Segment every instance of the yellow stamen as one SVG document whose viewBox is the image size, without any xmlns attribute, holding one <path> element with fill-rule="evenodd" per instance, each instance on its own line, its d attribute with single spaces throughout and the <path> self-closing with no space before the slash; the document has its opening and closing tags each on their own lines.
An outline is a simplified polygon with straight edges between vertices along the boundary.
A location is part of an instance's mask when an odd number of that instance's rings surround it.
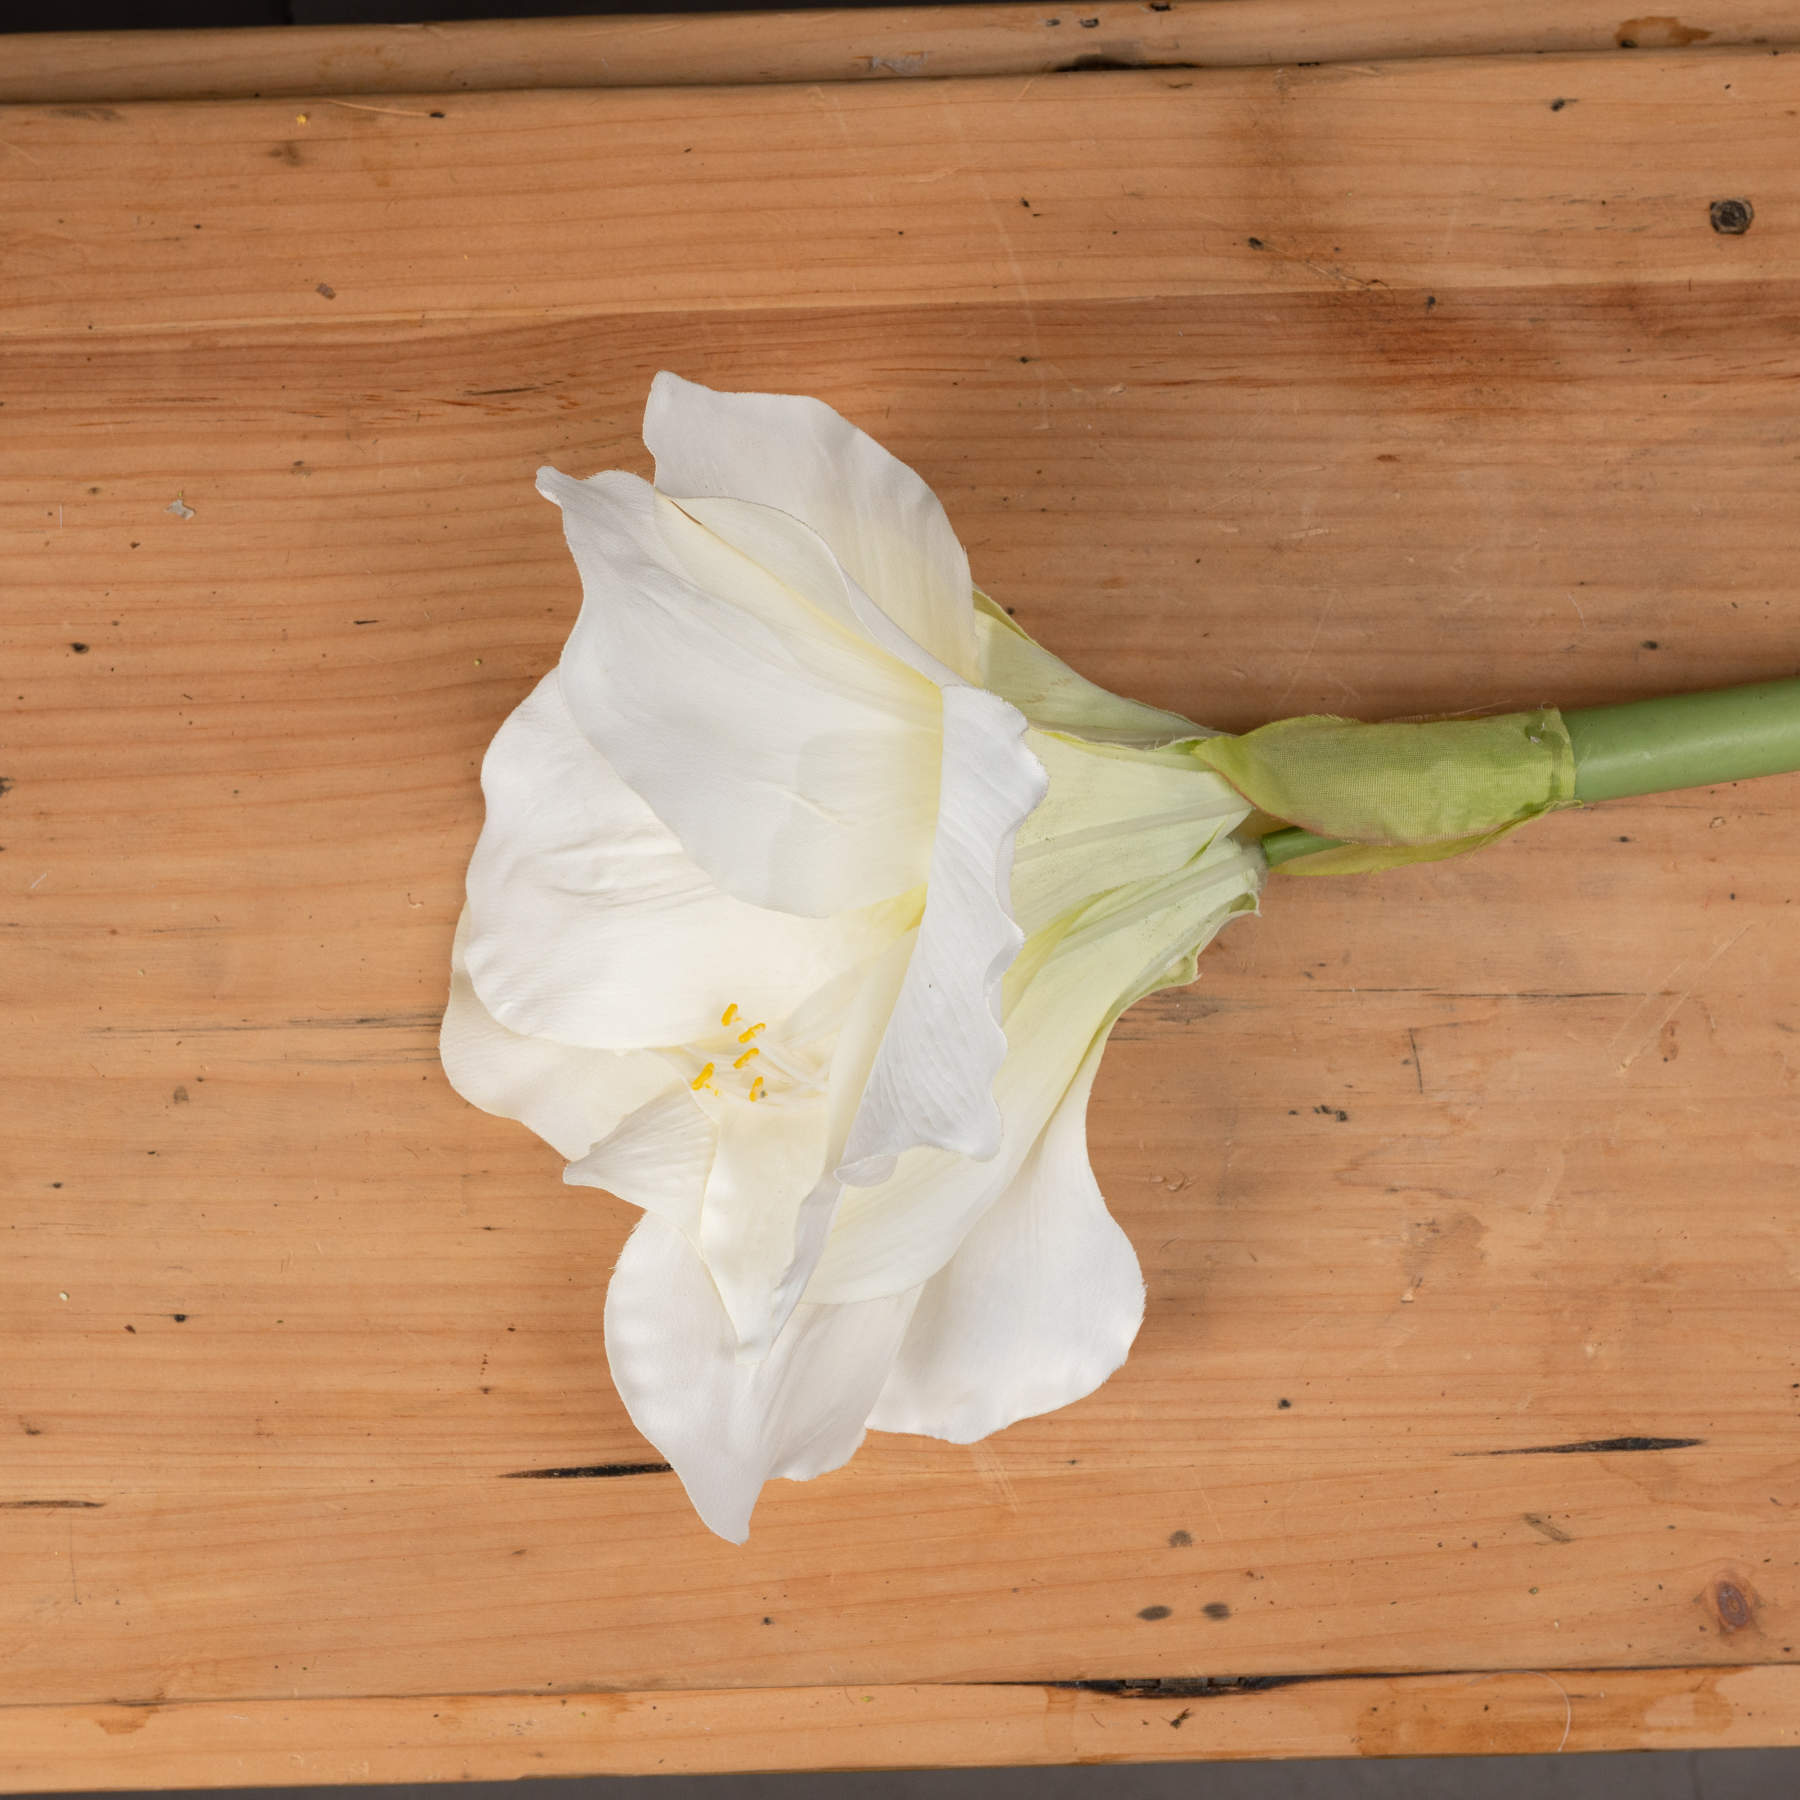
<svg viewBox="0 0 1800 1800">
<path fill-rule="evenodd" d="M 690 1084 L 692 1091 L 699 1091 L 710 1081 L 715 1072 L 715 1064 L 708 1061 Z"/>
<path fill-rule="evenodd" d="M 721 1017 L 721 1025 L 728 1027 L 738 1015 L 739 1009 L 735 1002 L 727 1005 Z"/>
<path fill-rule="evenodd" d="M 763 1097 L 764 1077 L 758 1076 L 753 1081 L 750 1088 L 748 1097 L 751 1102 L 759 1101 Z"/>
<path fill-rule="evenodd" d="M 737 1041 L 741 1043 L 749 1043 L 753 1038 L 766 1029 L 766 1022 L 758 1022 L 753 1024 L 746 1030 L 738 1036 Z"/>
<path fill-rule="evenodd" d="M 732 1066 L 734 1070 L 739 1070 L 762 1053 L 754 1047 L 747 1050 L 734 1060 Z"/>
</svg>

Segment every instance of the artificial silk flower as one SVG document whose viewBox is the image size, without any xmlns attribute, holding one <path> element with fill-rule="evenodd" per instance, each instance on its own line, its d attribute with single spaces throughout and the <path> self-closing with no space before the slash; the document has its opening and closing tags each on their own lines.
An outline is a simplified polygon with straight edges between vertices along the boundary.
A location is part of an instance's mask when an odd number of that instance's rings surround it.
<svg viewBox="0 0 1800 1800">
<path fill-rule="evenodd" d="M 665 373 L 652 384 L 644 430 L 656 476 L 540 474 L 583 579 L 583 605 L 561 658 L 499 730 L 482 767 L 487 817 L 470 865 L 441 1043 L 446 1073 L 466 1099 L 535 1130 L 566 1159 L 565 1177 L 642 1209 L 609 1284 L 604 1321 L 608 1362 L 633 1421 L 672 1464 L 708 1527 L 741 1542 L 764 1481 L 815 1476 L 848 1460 L 868 1427 L 968 1441 L 1089 1394 L 1124 1361 L 1143 1314 L 1137 1257 L 1103 1203 L 1086 1154 L 1086 1107 L 1106 1036 L 1123 1009 L 1155 987 L 1193 979 L 1198 952 L 1232 915 L 1255 908 L 1265 859 L 1233 835 L 1251 804 L 1189 751 L 1199 727 L 1094 687 L 1034 643 L 972 587 L 966 556 L 926 483 L 819 401 L 713 392 Z"/>
</svg>

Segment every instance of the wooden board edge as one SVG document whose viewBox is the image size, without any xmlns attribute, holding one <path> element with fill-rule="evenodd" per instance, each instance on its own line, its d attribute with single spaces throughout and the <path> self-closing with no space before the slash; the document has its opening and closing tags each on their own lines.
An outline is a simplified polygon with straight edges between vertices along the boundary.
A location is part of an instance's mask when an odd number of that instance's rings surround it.
<svg viewBox="0 0 1800 1800">
<path fill-rule="evenodd" d="M 542 1695 L 473 1695 L 28 1706 L 0 1708 L 0 1790 L 15 1793 L 106 1789 L 496 1780 L 535 1776 L 1006 1766 L 1324 1757 L 1550 1753 L 1778 1746 L 1800 1743 L 1800 1664 L 1763 1664 L 1708 1668 L 1521 1670 L 1401 1676 L 1288 1677 L 1259 1681 L 869 1686 Z"/>
<path fill-rule="evenodd" d="M 273 27 L 226 30 L 29 33 L 8 37 L 0 102 L 67 105 L 286 96 L 315 97 L 519 89 L 799 83 L 1045 73 L 1087 68 L 1236 67 L 1448 56 L 1792 45 L 1800 39 L 1792 9 L 1772 0 L 1743 0 L 1702 30 L 1663 15 L 1620 22 L 1618 6 L 1533 0 L 1498 10 L 1479 0 L 1420 0 L 1406 7 L 1345 9 L 1327 0 L 1167 0 L 1099 0 L 1075 10 L 1014 3 L 808 12 L 493 20 L 422 25 Z"/>
</svg>

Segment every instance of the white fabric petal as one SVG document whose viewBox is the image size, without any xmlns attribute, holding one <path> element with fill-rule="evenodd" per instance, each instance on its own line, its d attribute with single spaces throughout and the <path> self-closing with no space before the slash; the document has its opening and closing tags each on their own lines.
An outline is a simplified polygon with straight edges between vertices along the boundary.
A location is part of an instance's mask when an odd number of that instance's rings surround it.
<svg viewBox="0 0 1800 1800">
<path fill-rule="evenodd" d="M 996 1153 L 1002 1133 L 992 1087 L 1008 1045 L 999 1021 L 1002 979 L 1024 940 L 1010 906 L 1014 834 L 1045 793 L 1044 770 L 1021 742 L 1023 718 L 1009 705 L 983 690 L 958 685 L 943 692 L 944 748 L 940 812 L 925 906 L 915 950 L 849 1136 L 842 1173 L 851 1182 L 886 1179 L 885 1161 L 921 1143 L 982 1160 Z"/>
<path fill-rule="evenodd" d="M 792 515 L 823 539 L 855 581 L 911 639 L 965 680 L 976 676 L 968 560 L 935 494 L 918 475 L 824 403 L 807 397 L 755 393 L 717 393 L 664 371 L 653 381 L 642 431 L 656 462 L 656 486 L 675 499 L 719 498 L 754 502 Z"/>
<path fill-rule="evenodd" d="M 466 963 L 487 1010 L 513 1030 L 579 1045 L 623 1049 L 686 1043 L 717 1027 L 723 1008 L 734 1002 L 753 1018 L 782 1018 L 830 979 L 882 950 L 910 924 L 916 900 L 815 919 L 755 907 L 720 890 L 574 725 L 553 670 L 500 728 L 482 768 L 488 815 L 467 874 L 471 916 Z"/>
<path fill-rule="evenodd" d="M 468 976 L 464 955 L 469 929 L 466 909 L 453 943 L 451 992 L 440 1030 L 440 1057 L 451 1086 L 483 1111 L 522 1122 L 566 1158 L 579 1157 L 614 1130 L 619 1121 L 670 1085 L 674 1078 L 663 1059 L 648 1053 L 617 1054 L 518 1034 L 497 1021 L 480 1001 Z"/>
<path fill-rule="evenodd" d="M 882 651 L 939 686 L 966 685 L 965 677 L 913 638 L 871 598 L 818 534 L 798 519 L 767 506 L 736 499 L 712 498 L 669 500 L 659 494 L 659 504 L 687 523 L 686 533 L 671 526 L 662 512 L 666 535 L 703 586 L 717 583 L 742 604 L 769 606 L 762 582 L 742 584 L 741 571 L 746 565 L 790 594 L 804 599 L 820 617 L 818 628 L 828 628 L 827 622 Z M 706 552 L 691 534 L 702 530 L 713 546 Z"/>
<path fill-rule="evenodd" d="M 1116 695 L 1083 677 L 1037 643 L 986 595 L 977 594 L 975 623 L 980 683 L 1016 705 L 1036 727 L 1074 733 L 1094 741 L 1152 747 L 1184 738 L 1219 735 L 1180 716 Z"/>
<path fill-rule="evenodd" d="M 1133 882 L 1156 879 L 1173 872 L 1249 816 L 1250 807 L 1227 781 L 1180 751 L 1126 750 L 1032 729 L 1024 741 L 1049 774 L 1049 794 L 1019 829 L 1013 862 L 1012 908 L 1022 930 L 1031 934 L 1099 893 Z"/>
<path fill-rule="evenodd" d="M 992 1161 L 981 1163 L 936 1149 L 921 1149 L 901 1158 L 891 1178 L 878 1186 L 849 1188 L 841 1200 L 831 1237 L 804 1295 L 812 1303 L 843 1303 L 896 1293 L 928 1280 L 950 1259 L 969 1230 L 1012 1181 L 1097 1039 L 1130 1002 L 1161 983 L 1173 966 L 1192 956 L 1260 888 L 1265 866 L 1259 853 L 1226 840 L 1168 881 L 1120 890 L 1081 916 L 1046 953 L 1028 945 L 1021 964 L 1031 976 L 1005 1018 L 1010 1049 L 993 1086 L 1002 1121 L 1001 1143 Z"/>
<path fill-rule="evenodd" d="M 931 1144 L 983 1158 L 998 1144 L 999 1124 L 990 1089 L 1006 1047 L 998 1021 L 999 984 L 1024 937 L 1012 920 L 1013 837 L 1045 795 L 1045 775 L 1023 740 L 1024 718 L 1003 700 L 963 682 L 879 612 L 815 531 L 770 507 L 732 500 L 683 501 L 686 530 L 671 526 L 670 540 L 697 575 L 742 592 L 749 586 L 732 568 L 740 560 L 849 628 L 865 628 L 876 642 L 943 687 L 941 772 L 926 904 L 918 944 L 840 1169 L 845 1179 L 867 1183 L 885 1179 L 894 1156 L 917 1144 Z M 1198 787 L 1203 776 L 1242 809 L 1228 783 L 1189 765 Z"/>
<path fill-rule="evenodd" d="M 765 1356 L 797 1300 L 824 1238 L 823 1228 L 803 1231 L 803 1226 L 827 1224 L 840 1188 L 827 1169 L 829 1119 L 825 1097 L 821 1096 L 754 1104 L 728 1100 L 714 1110 L 718 1143 L 702 1203 L 697 1245 L 733 1327 L 739 1356 L 751 1361 Z M 802 1237 L 810 1252 L 803 1269 L 795 1267 Z"/>
<path fill-rule="evenodd" d="M 633 1205 L 667 1219 L 694 1241 L 699 1238 L 703 1200 L 714 1161 L 717 1133 L 688 1088 L 664 1063 L 670 1089 L 628 1115 L 584 1156 L 571 1162 L 563 1173 L 566 1184 L 601 1188 Z"/>
<path fill-rule="evenodd" d="M 822 1090 L 780 1092 L 757 1104 L 721 1097 L 704 1101 L 716 1122 L 717 1155 L 708 1168 L 700 1230 L 690 1234 L 709 1269 L 737 1336 L 739 1358 L 752 1361 L 764 1357 L 793 1312 L 826 1244 L 843 1183 L 836 1168 L 911 956 L 914 934 L 906 934 L 868 965 L 822 989 L 771 1035 L 755 1040 L 766 1048 L 757 1068 L 771 1058 L 823 1073 Z"/>
<path fill-rule="evenodd" d="M 722 889 L 752 904 L 815 917 L 860 907 L 912 888 L 926 876 L 937 805 L 939 712 L 936 688 L 903 664 L 847 632 L 821 628 L 820 614 L 797 596 L 786 596 L 787 624 L 778 628 L 763 610 L 784 600 L 774 583 L 758 584 L 743 605 L 697 586 L 665 535 L 653 489 L 633 476 L 608 471 L 582 483 L 545 468 L 538 488 L 562 508 L 567 539 L 581 574 L 585 600 L 561 662 L 563 691 L 575 723 Z"/>
<path fill-rule="evenodd" d="M 849 1460 L 864 1436 L 864 1422 L 888 1374 L 917 1296 L 908 1294 L 851 1307 L 799 1306 L 764 1360 L 740 1362 L 731 1324 L 705 1266 L 676 1227 L 648 1214 L 631 1234 L 614 1273 L 605 1305 L 605 1345 L 617 1389 L 636 1427 L 674 1466 L 704 1524 L 729 1541 L 743 1543 L 761 1485 L 771 1478 L 809 1479 Z"/>
<path fill-rule="evenodd" d="M 1125 1361 L 1143 1318 L 1145 1291 L 1138 1260 L 1126 1235 L 1109 1214 L 1088 1160 L 1085 1116 L 1103 1045 L 1097 1041 L 1015 1179 L 975 1225 L 949 1263 L 925 1285 L 893 1369 L 868 1422 L 874 1429 L 930 1435 L 959 1443 L 973 1442 L 1020 1419 L 1055 1410 L 1094 1391 Z"/>
</svg>

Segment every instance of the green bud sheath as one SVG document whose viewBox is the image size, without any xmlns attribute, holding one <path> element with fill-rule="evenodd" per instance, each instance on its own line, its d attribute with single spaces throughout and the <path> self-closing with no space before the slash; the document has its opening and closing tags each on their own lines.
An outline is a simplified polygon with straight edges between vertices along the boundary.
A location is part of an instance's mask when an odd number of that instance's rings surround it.
<svg viewBox="0 0 1800 1800">
<path fill-rule="evenodd" d="M 1800 680 L 1788 680 L 1561 713 L 1572 763 L 1569 785 L 1525 817 L 1555 807 L 1707 785 L 1800 770 Z M 1338 821 L 1307 818 L 1324 829 L 1291 828 L 1266 835 L 1261 844 L 1271 867 L 1296 864 L 1295 873 L 1350 873 L 1475 849 L 1524 821 L 1522 817 L 1458 839 L 1441 838 L 1405 852 L 1384 848 L 1367 834 L 1367 821 L 1349 820 L 1353 830 L 1332 829 Z M 1488 768 L 1471 791 L 1492 790 L 1495 742 L 1490 738 L 1470 741 L 1471 762 Z M 1461 721 L 1425 727 L 1389 726 L 1388 731 L 1457 729 Z M 1220 741 L 1240 745 L 1252 743 L 1260 734 L 1251 732 L 1246 738 Z M 1474 720 L 1468 726 L 1491 726 L 1504 721 Z M 1508 719 L 1534 719 L 1541 715 L 1507 715 Z M 1295 816 L 1269 807 L 1276 816 Z"/>
</svg>

